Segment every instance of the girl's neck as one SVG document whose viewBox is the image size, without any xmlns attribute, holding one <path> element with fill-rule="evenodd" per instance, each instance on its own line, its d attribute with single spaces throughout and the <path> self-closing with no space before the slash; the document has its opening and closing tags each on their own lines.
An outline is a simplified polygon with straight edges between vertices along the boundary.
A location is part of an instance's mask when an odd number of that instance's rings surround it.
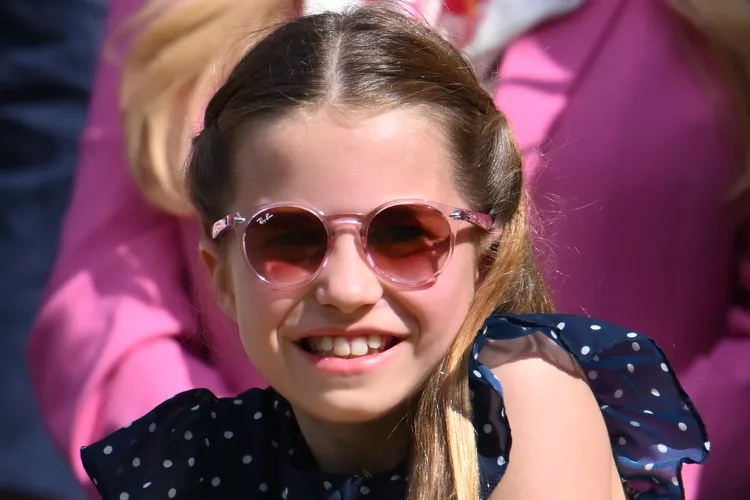
<svg viewBox="0 0 750 500">
<path fill-rule="evenodd" d="M 295 415 L 304 438 L 322 472 L 333 474 L 378 474 L 395 468 L 406 460 L 410 443 L 409 419 L 402 411 L 378 420 L 361 423 L 340 423 L 324 422 L 296 409 Z"/>
</svg>

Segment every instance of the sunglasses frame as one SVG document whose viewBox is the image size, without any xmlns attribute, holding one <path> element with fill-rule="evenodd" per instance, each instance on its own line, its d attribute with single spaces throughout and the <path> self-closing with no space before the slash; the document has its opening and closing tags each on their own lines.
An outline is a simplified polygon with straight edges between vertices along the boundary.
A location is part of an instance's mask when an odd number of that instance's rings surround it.
<svg viewBox="0 0 750 500">
<path fill-rule="evenodd" d="M 398 199 L 380 205 L 366 214 L 352 213 L 345 213 L 330 215 L 307 205 L 295 203 L 270 203 L 254 207 L 251 216 L 247 217 L 238 212 L 227 215 L 212 225 L 212 239 L 216 241 L 230 229 L 236 231 L 241 230 L 241 241 L 243 257 L 247 265 L 262 282 L 273 288 L 281 290 L 293 290 L 302 288 L 315 281 L 327 264 L 330 256 L 333 241 L 341 226 L 354 227 L 358 238 L 357 250 L 370 269 L 382 280 L 397 288 L 406 289 L 415 289 L 425 287 L 433 284 L 450 262 L 454 248 L 457 231 L 462 222 L 467 222 L 484 231 L 490 231 L 494 224 L 494 216 L 467 209 L 460 208 L 424 199 Z M 367 234 L 371 221 L 385 210 L 399 205 L 413 205 L 426 206 L 441 213 L 450 227 L 450 244 L 447 257 L 441 267 L 430 277 L 418 282 L 406 283 L 391 276 L 380 268 L 375 262 L 367 246 Z M 265 212 L 277 208 L 289 208 L 298 209 L 308 212 L 319 220 L 327 234 L 327 244 L 324 255 L 316 271 L 303 281 L 290 285 L 282 285 L 269 280 L 255 269 L 248 256 L 246 242 L 247 228 L 252 221 L 263 224 L 270 218 Z"/>
</svg>

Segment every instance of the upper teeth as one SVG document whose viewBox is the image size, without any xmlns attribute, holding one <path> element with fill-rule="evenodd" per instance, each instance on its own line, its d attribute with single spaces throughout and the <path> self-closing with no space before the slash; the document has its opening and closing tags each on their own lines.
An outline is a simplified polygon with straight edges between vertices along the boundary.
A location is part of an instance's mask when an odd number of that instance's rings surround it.
<svg viewBox="0 0 750 500">
<path fill-rule="evenodd" d="M 384 345 L 384 340 L 382 336 L 378 335 L 368 335 L 370 336 L 346 337 L 338 336 L 334 337 L 329 336 L 315 337 L 308 338 L 308 344 L 312 351 L 318 354 L 327 355 L 333 355 L 338 357 L 357 356 L 361 356 L 369 354 L 371 349 L 377 351 L 381 349 Z"/>
</svg>

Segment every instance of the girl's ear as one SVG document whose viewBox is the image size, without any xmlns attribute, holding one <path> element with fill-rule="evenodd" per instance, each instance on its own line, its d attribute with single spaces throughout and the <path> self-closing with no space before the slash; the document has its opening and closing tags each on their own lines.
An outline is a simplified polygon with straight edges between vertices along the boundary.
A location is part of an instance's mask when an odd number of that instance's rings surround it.
<svg viewBox="0 0 750 500">
<path fill-rule="evenodd" d="M 227 256 L 224 252 L 220 252 L 218 245 L 214 241 L 202 236 L 199 245 L 199 250 L 202 261 L 211 279 L 215 297 L 222 311 L 233 321 L 237 322 L 237 316 L 236 299 Z"/>
<path fill-rule="evenodd" d="M 503 227 L 492 229 L 489 234 L 485 234 L 480 241 L 478 248 L 479 253 L 475 277 L 475 289 L 477 289 L 483 282 L 496 257 L 503 232 Z"/>
</svg>

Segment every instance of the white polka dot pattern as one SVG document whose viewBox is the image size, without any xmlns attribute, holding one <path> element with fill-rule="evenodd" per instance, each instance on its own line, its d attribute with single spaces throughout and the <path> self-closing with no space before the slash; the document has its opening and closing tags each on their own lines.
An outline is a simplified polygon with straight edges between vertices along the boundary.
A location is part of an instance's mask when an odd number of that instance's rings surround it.
<svg viewBox="0 0 750 500">
<path fill-rule="evenodd" d="M 679 476 L 677 463 L 699 463 L 705 460 L 710 445 L 705 438 L 705 430 L 661 352 L 651 340 L 635 332 L 586 318 L 562 315 L 514 316 L 498 315 L 488 319 L 482 337 L 477 339 L 473 353 L 478 354 L 485 342 L 520 337 L 520 330 L 541 332 L 575 357 L 599 403 L 606 422 L 618 467 L 626 486 L 631 479 L 643 496 L 668 499 L 682 499 L 681 482 L 671 480 Z M 484 380 L 470 378 L 470 386 L 475 395 L 472 401 L 475 411 L 479 453 L 489 463 L 494 455 L 497 466 L 507 465 L 507 453 L 501 453 L 508 438 L 507 431 L 498 426 L 497 414 L 485 421 L 482 416 L 491 413 L 491 408 L 502 405 L 502 387 L 497 382 L 494 395 L 480 389 L 480 384 L 493 384 L 493 380 L 484 375 Z M 470 360 L 469 370 L 486 370 L 473 356 Z M 508 425 L 501 410 L 500 424 Z M 643 482 L 644 470 L 650 477 L 651 481 Z M 490 490 L 497 484 L 490 481 Z"/>
</svg>

